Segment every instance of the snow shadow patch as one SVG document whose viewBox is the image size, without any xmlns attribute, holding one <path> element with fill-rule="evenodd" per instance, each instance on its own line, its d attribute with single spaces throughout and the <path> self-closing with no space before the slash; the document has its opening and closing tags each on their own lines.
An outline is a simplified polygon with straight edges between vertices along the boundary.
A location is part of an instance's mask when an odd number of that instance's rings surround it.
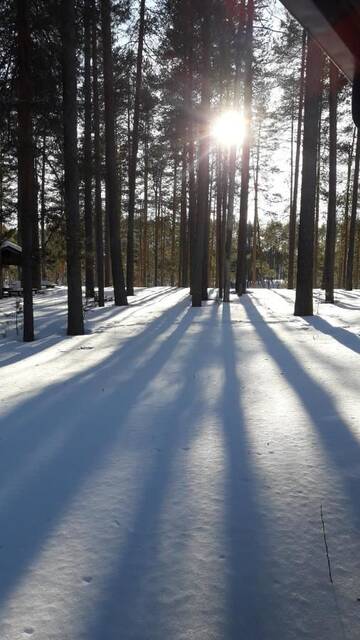
<svg viewBox="0 0 360 640">
<path fill-rule="evenodd" d="M 210 366 L 215 356 L 212 349 L 213 339 L 216 334 L 214 320 L 218 310 L 215 304 L 211 309 L 209 316 L 196 325 L 199 329 L 192 332 L 191 327 L 194 317 L 201 318 L 201 312 L 190 310 L 183 324 L 176 329 L 177 340 L 183 339 L 185 330 L 189 330 L 186 337 L 188 344 L 185 356 L 181 362 L 181 382 L 175 395 L 162 405 L 161 411 L 155 411 L 152 416 L 153 432 L 161 448 L 147 471 L 140 470 L 142 487 L 130 530 L 125 541 L 114 555 L 113 567 L 99 596 L 94 618 L 86 631 L 86 637 L 90 640 L 113 640 L 121 628 L 121 637 L 125 640 L 133 638 L 150 638 L 154 640 L 192 635 L 200 614 L 193 602 L 184 603 L 188 595 L 186 588 L 182 589 L 181 584 L 187 583 L 185 560 L 183 556 L 192 527 L 192 507 L 190 497 L 179 480 L 174 480 L 175 459 L 191 450 L 193 441 L 198 434 L 204 409 L 200 382 L 202 373 Z M 173 492 L 174 511 L 181 510 L 181 516 L 174 519 L 166 512 L 165 503 Z M 206 612 L 202 613 L 204 628 L 211 628 L 211 611 Z M 159 354 L 165 365 L 171 354 L 165 343 L 163 356 Z M 181 618 L 173 612 L 178 607 L 186 613 Z"/>
<path fill-rule="evenodd" d="M 4 602 L 24 574 L 33 563 L 84 481 L 101 466 L 103 457 L 120 437 L 126 420 L 139 397 L 165 364 L 191 324 L 191 310 L 186 311 L 189 302 L 182 300 L 165 315 L 150 324 L 127 344 L 97 366 L 84 370 L 64 383 L 49 386 L 40 394 L 22 403 L 14 410 L 7 413 L 0 455 L 0 493 L 1 497 L 0 536 L 2 567 L 2 577 L 0 585 L 0 603 Z M 137 364 L 139 357 L 143 358 L 156 339 L 172 328 L 180 313 L 181 316 L 174 329 L 141 364 Z M 130 370 L 134 360 L 133 373 L 123 384 L 117 383 L 121 363 Z M 104 390 L 108 385 L 111 390 L 105 395 Z"/>
<path fill-rule="evenodd" d="M 225 521 L 226 541 L 229 550 L 228 567 L 228 593 L 226 627 L 221 637 L 227 640 L 238 638 L 250 638 L 256 640 L 273 637 L 272 631 L 278 628 L 278 618 L 281 608 L 281 602 L 275 603 L 271 565 L 271 552 L 269 546 L 271 535 L 261 514 L 263 507 L 259 493 L 259 481 L 250 452 L 250 443 L 245 419 L 242 408 L 241 389 L 236 365 L 241 363 L 241 350 L 234 336 L 234 331 L 231 320 L 231 304 L 223 304 L 221 353 L 222 365 L 224 369 L 224 383 L 218 410 L 222 420 L 226 457 L 225 501 L 226 515 Z"/>
<path fill-rule="evenodd" d="M 36 339 L 30 343 L 23 343 L 21 339 L 21 330 L 18 339 L 5 339 L 0 346 L 0 368 L 22 361 L 47 349 L 65 340 L 72 341 L 71 337 L 66 336 L 66 322 L 67 316 L 66 301 L 63 295 L 58 295 L 45 300 L 41 308 L 35 308 L 35 323 Z M 85 328 L 84 341 L 91 335 L 91 326 L 101 320 L 108 320 L 113 317 L 121 317 L 124 313 L 126 318 L 130 317 L 140 308 L 151 306 L 175 292 L 174 288 L 168 287 L 156 292 L 146 292 L 137 299 L 132 300 L 128 306 L 120 307 L 113 306 L 96 307 L 85 315 Z"/>
<path fill-rule="evenodd" d="M 360 338 L 353 333 L 341 327 L 337 327 L 332 325 L 323 318 L 319 316 L 315 316 L 311 317 L 306 317 L 306 322 L 320 332 L 333 338 L 343 346 L 353 351 L 358 354 L 360 354 Z"/>
<path fill-rule="evenodd" d="M 280 369 L 300 400 L 320 438 L 327 455 L 342 483 L 344 494 L 349 505 L 349 511 L 356 527 L 360 529 L 360 512 L 358 466 L 360 455 L 360 447 L 357 439 L 341 416 L 333 399 L 315 379 L 305 371 L 298 359 L 290 352 L 275 332 L 266 323 L 251 299 L 247 297 L 243 302 L 245 310 L 265 348 Z"/>
</svg>

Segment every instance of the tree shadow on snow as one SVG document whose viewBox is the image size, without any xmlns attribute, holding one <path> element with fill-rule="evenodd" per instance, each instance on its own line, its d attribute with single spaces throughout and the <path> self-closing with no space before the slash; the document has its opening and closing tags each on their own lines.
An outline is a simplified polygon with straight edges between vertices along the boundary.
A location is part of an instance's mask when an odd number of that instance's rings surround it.
<svg viewBox="0 0 360 640">
<path fill-rule="evenodd" d="M 173 352 L 183 339 L 192 321 L 193 316 L 186 300 L 180 300 L 167 314 L 156 320 L 103 361 L 62 382 L 47 386 L 43 392 L 26 400 L 3 416 L 0 434 L 1 440 L 0 461 L 0 535 L 2 574 L 0 585 L 0 604 L 4 601 L 36 558 L 84 481 L 100 468 L 104 457 L 121 436 L 124 426 L 139 398 L 169 360 Z M 91 416 L 90 424 L 83 416 Z"/>
<path fill-rule="evenodd" d="M 252 460 L 252 453 L 241 401 L 241 388 L 237 370 L 237 363 L 241 366 L 241 351 L 234 338 L 234 332 L 231 320 L 231 305 L 223 304 L 222 338 L 222 354 L 224 373 L 224 385 L 218 411 L 222 419 L 226 454 L 226 480 L 225 485 L 226 525 L 226 535 L 229 551 L 228 563 L 229 579 L 229 591 L 226 633 L 221 637 L 230 640 L 237 638 L 249 638 L 259 640 L 272 636 L 271 630 L 278 628 L 278 617 L 282 603 L 275 604 L 271 570 L 271 556 L 268 544 L 271 538 L 261 513 L 262 509 L 261 497 L 258 495 L 260 480 L 256 473 L 255 464 Z"/>
<path fill-rule="evenodd" d="M 360 454 L 360 447 L 359 442 L 353 434 L 341 416 L 331 395 L 327 393 L 319 383 L 306 372 L 299 361 L 289 350 L 264 320 L 251 299 L 247 298 L 243 303 L 246 312 L 265 348 L 284 374 L 287 381 L 297 394 L 321 440 L 328 457 L 342 482 L 347 500 L 350 504 L 352 516 L 356 527 L 360 529 L 360 514 L 358 466 Z"/>
<path fill-rule="evenodd" d="M 156 640 L 175 637 L 173 628 L 174 608 L 183 595 L 178 587 L 183 577 L 182 550 L 186 548 L 188 537 L 191 532 L 192 507 L 190 495 L 186 497 L 182 481 L 173 477 L 175 457 L 187 455 L 200 429 L 199 418 L 204 408 L 201 393 L 201 375 L 210 365 L 214 357 L 212 346 L 215 330 L 213 319 L 218 311 L 215 304 L 211 308 L 209 317 L 201 322 L 200 330 L 188 337 L 189 343 L 185 358 L 180 362 L 181 370 L 180 384 L 175 396 L 169 399 L 161 411 L 155 414 L 156 427 L 153 431 L 161 444 L 161 450 L 141 479 L 141 491 L 130 530 L 125 541 L 114 554 L 114 564 L 99 597 L 94 617 L 86 630 L 85 637 L 91 640 L 112 640 L 117 637 L 119 629 L 124 640 L 132 638 L 150 638 Z M 164 503 L 170 491 L 174 503 L 184 500 L 186 504 L 181 511 L 181 519 L 170 520 Z M 164 516 L 174 545 L 173 554 L 164 555 L 162 534 L 164 525 Z M 192 632 L 191 625 L 192 618 L 190 613 L 189 618 L 182 621 L 182 633 Z M 190 328 L 194 315 L 191 311 L 186 320 L 186 329 Z M 196 317 L 202 313 L 196 309 Z"/>
<path fill-rule="evenodd" d="M 0 346 L 0 368 L 19 362 L 39 353 L 65 340 L 71 341 L 73 339 L 66 335 L 67 312 L 63 296 L 58 297 L 59 308 L 54 309 L 54 297 L 49 299 L 39 311 L 35 310 L 35 327 L 36 339 L 30 343 L 24 343 L 21 339 L 21 329 L 18 338 L 5 339 Z M 113 305 L 109 306 L 93 308 L 85 315 L 85 335 L 79 338 L 86 343 L 92 335 L 91 330 L 92 325 L 100 319 L 106 321 L 113 317 L 123 318 L 123 313 L 127 319 L 136 312 L 138 307 L 144 307 L 151 306 L 166 297 L 174 293 L 175 289 L 170 287 L 148 295 L 142 295 L 140 299 L 131 301 L 129 306 L 119 307 Z"/>
<path fill-rule="evenodd" d="M 309 324 L 322 333 L 330 336 L 342 345 L 360 355 L 360 340 L 358 336 L 351 332 L 341 327 L 337 327 L 332 325 L 323 318 L 319 316 L 314 316 L 312 317 L 307 317 L 306 320 Z"/>
</svg>

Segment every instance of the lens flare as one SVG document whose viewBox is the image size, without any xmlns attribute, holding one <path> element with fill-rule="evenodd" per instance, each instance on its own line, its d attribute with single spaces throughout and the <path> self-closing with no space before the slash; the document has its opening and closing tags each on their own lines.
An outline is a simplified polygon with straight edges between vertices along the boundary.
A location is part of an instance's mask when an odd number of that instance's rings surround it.
<svg viewBox="0 0 360 640">
<path fill-rule="evenodd" d="M 212 136 L 218 144 L 229 147 L 234 146 L 240 146 L 244 140 L 246 127 L 244 117 L 241 112 L 232 110 L 221 113 L 216 119 L 215 119 L 211 128 L 211 132 Z"/>
</svg>

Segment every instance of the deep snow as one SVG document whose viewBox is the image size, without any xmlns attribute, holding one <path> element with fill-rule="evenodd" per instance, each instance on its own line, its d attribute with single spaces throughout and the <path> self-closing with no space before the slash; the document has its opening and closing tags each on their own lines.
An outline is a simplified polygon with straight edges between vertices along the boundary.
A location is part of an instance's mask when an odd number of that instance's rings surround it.
<svg viewBox="0 0 360 640">
<path fill-rule="evenodd" d="M 86 312 L 87 336 L 65 337 L 65 289 L 58 289 L 36 299 L 38 340 L 30 345 L 20 343 L 11 324 L 15 300 L 0 301 L 0 320 L 9 319 L 7 336 L 0 339 L 0 640 L 188 640 L 357 640 L 360 636 L 360 292 L 337 292 L 337 305 L 323 305 L 317 291 L 314 318 L 302 319 L 293 317 L 293 294 L 285 290 L 255 290 L 239 301 L 234 295 L 229 306 L 210 301 L 202 309 L 191 309 L 187 291 L 164 288 L 138 290 L 127 309 L 96 309 Z M 334 583 L 330 584 L 320 510 L 321 504 Z"/>
</svg>

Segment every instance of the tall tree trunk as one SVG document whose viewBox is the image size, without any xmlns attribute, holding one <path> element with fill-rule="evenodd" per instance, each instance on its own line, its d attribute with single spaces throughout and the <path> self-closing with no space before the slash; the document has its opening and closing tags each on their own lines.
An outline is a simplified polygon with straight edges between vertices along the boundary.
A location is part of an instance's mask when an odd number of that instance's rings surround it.
<svg viewBox="0 0 360 640">
<path fill-rule="evenodd" d="M 256 239 L 258 224 L 258 201 L 259 183 L 260 161 L 260 145 L 261 127 L 261 123 L 259 127 L 256 155 L 255 177 L 254 182 L 254 214 L 253 233 L 252 256 L 251 262 L 252 264 L 251 270 L 252 272 L 252 281 L 256 286 L 257 276 L 257 243 Z"/>
<path fill-rule="evenodd" d="M 92 196 L 92 173 L 91 124 L 91 6 L 89 2 L 85 2 L 84 11 L 84 96 L 85 100 L 84 127 L 84 213 L 85 239 L 85 285 L 86 297 L 94 297 L 94 256 Z"/>
<path fill-rule="evenodd" d="M 355 163 L 353 181 L 353 187 L 351 211 L 348 245 L 348 247 L 346 277 L 346 290 L 351 291 L 353 287 L 353 269 L 355 245 L 356 226 L 357 208 L 358 197 L 359 177 L 360 155 L 360 130 L 358 127 L 357 132 L 356 144 Z"/>
<path fill-rule="evenodd" d="M 139 137 L 140 100 L 142 79 L 142 66 L 145 26 L 145 0 L 140 0 L 140 11 L 139 34 L 137 57 L 136 84 L 135 89 L 134 114 L 131 151 L 129 171 L 129 199 L 128 222 L 127 247 L 127 271 L 126 275 L 127 295 L 134 295 L 134 223 L 135 201 L 136 177 L 137 160 Z"/>
<path fill-rule="evenodd" d="M 154 232 L 154 286 L 158 286 L 158 281 L 159 249 L 159 197 L 159 185 L 161 180 L 157 177 L 156 181 L 155 192 L 155 209 Z"/>
<path fill-rule="evenodd" d="M 192 294 L 192 306 L 199 307 L 204 296 L 203 286 L 204 282 L 203 274 L 204 270 L 204 252 L 205 245 L 208 241 L 206 231 L 208 228 L 207 219 L 208 215 L 209 183 L 209 133 L 208 129 L 209 125 L 210 94 L 209 83 L 210 59 L 210 16 L 205 8 L 201 21 L 202 62 L 201 67 L 202 86 L 201 87 L 201 117 L 198 170 L 198 196 L 196 218 L 196 231 L 194 264 Z"/>
<path fill-rule="evenodd" d="M 290 186 L 289 211 L 291 214 L 293 196 L 294 180 L 294 124 L 295 102 L 294 92 L 292 96 L 291 115 L 291 123 L 290 146 Z"/>
<path fill-rule="evenodd" d="M 314 220 L 316 185 L 317 143 L 317 136 L 319 120 L 321 85 L 321 72 L 322 54 L 318 46 L 313 39 L 309 39 L 307 50 L 304 109 L 303 163 L 302 172 L 301 202 L 299 232 L 299 237 L 296 296 L 294 314 L 300 316 L 313 315 L 313 269 L 314 247 Z"/>
<path fill-rule="evenodd" d="M 186 141 L 184 141 L 182 152 L 181 177 L 181 193 L 180 216 L 180 234 L 179 267 L 179 285 L 186 288 L 188 280 L 188 245 L 187 238 L 188 234 L 187 215 L 187 150 Z"/>
<path fill-rule="evenodd" d="M 356 127 L 354 127 L 352 141 L 351 146 L 349 152 L 347 168 L 347 182 L 345 204 L 344 218 L 343 235 L 343 254 L 341 270 L 341 286 L 345 288 L 346 286 L 346 271 L 347 261 L 348 243 L 349 221 L 350 196 L 351 186 L 351 180 L 352 166 L 354 151 L 356 135 Z"/>
<path fill-rule="evenodd" d="M 29 19 L 29 9 L 27 0 L 17 0 L 17 54 L 18 76 L 17 81 L 18 109 L 18 212 L 21 230 L 22 248 L 22 274 L 24 305 L 24 314 L 23 337 L 24 341 L 33 341 L 34 335 L 32 286 L 33 214 L 33 190 L 34 186 L 33 173 L 33 161 L 34 155 L 33 142 L 32 109 L 33 92 L 31 72 L 31 41 Z"/>
<path fill-rule="evenodd" d="M 231 249 L 232 240 L 233 220 L 235 185 L 236 157 L 236 147 L 232 145 L 229 155 L 229 175 L 228 198 L 228 209 L 226 218 L 225 237 L 224 268 L 224 287 L 223 302 L 230 302 L 230 283 Z"/>
<path fill-rule="evenodd" d="M 228 205 L 229 179 L 229 155 L 227 151 L 223 155 L 222 182 L 222 226 L 221 237 L 222 247 L 221 249 L 222 253 L 221 276 L 222 289 L 219 292 L 219 298 L 223 297 L 224 293 L 225 281 L 225 250 L 226 234 Z"/>
<path fill-rule="evenodd" d="M 223 297 L 222 296 L 223 285 L 222 278 L 222 264 L 223 260 L 222 249 L 222 210 L 223 188 L 223 183 L 222 176 L 223 178 L 222 165 L 222 155 L 220 145 L 217 149 L 216 158 L 216 286 L 219 291 L 219 298 Z"/>
<path fill-rule="evenodd" d="M 188 260 L 189 262 L 189 272 L 190 290 L 192 294 L 192 289 L 194 280 L 196 245 L 196 222 L 197 200 L 195 170 L 194 164 L 195 160 L 195 152 L 193 136 L 193 125 L 192 118 L 189 118 L 189 125 L 188 162 L 188 171 L 189 175 L 188 180 L 189 202 L 188 224 L 189 252 Z"/>
<path fill-rule="evenodd" d="M 254 10 L 254 0 L 248 0 L 247 8 L 245 66 L 244 112 L 248 126 L 248 132 L 243 144 L 241 178 L 240 209 L 240 214 L 238 238 L 238 254 L 237 259 L 236 290 L 239 295 L 246 293 L 246 255 L 247 233 L 248 200 L 249 190 L 250 139 L 253 84 L 253 32 Z"/>
<path fill-rule="evenodd" d="M 112 283 L 111 270 L 111 261 L 110 240 L 109 221 L 109 217 L 107 214 L 107 207 L 105 212 L 104 237 L 104 277 L 105 287 L 110 287 Z M 107 197 L 105 194 L 105 202 L 107 202 Z M 105 187 L 105 192 L 107 192 L 107 187 Z"/>
<path fill-rule="evenodd" d="M 186 106 L 187 120 L 188 174 L 188 190 L 189 194 L 188 209 L 188 228 L 187 232 L 188 238 L 188 264 L 189 274 L 188 278 L 190 285 L 190 293 L 192 294 L 195 267 L 196 241 L 196 220 L 197 200 L 195 170 L 194 122 L 193 99 L 194 52 L 194 9 L 193 0 L 187 0 L 186 7 L 186 26 L 187 58 L 187 77 L 186 81 L 188 89 Z"/>
<path fill-rule="evenodd" d="M 45 192 L 45 186 L 46 164 L 46 136 L 44 132 L 43 137 L 42 151 L 41 174 L 40 203 L 40 228 L 41 250 L 41 276 L 42 280 L 46 280 L 47 276 L 46 269 L 46 244 L 45 223 L 46 215 Z"/>
<path fill-rule="evenodd" d="M 33 205 L 32 228 L 32 283 L 33 289 L 41 289 L 41 263 L 40 252 L 39 229 L 39 220 L 38 197 L 39 186 L 38 182 L 37 167 L 36 159 L 34 157 L 33 168 Z"/>
<path fill-rule="evenodd" d="M 334 303 L 334 278 L 335 256 L 336 234 L 336 212 L 337 190 L 336 186 L 337 176 L 337 110 L 338 88 L 338 71 L 334 64 L 330 61 L 330 78 L 329 101 L 329 193 L 327 223 L 324 274 L 324 283 L 326 298 L 326 302 Z"/>
<path fill-rule="evenodd" d="M 111 0 L 101 0 L 102 33 L 103 39 L 103 63 L 105 110 L 105 143 L 106 165 L 106 180 L 107 184 L 106 193 L 106 205 L 109 227 L 112 274 L 115 306 L 127 305 L 127 301 L 122 262 L 120 235 L 120 228 L 119 195 L 116 156 L 115 133 L 114 92 L 111 23 Z"/>
<path fill-rule="evenodd" d="M 79 184 L 77 134 L 77 74 L 75 16 L 75 9 L 74 0 L 62 0 L 62 66 L 63 88 L 63 116 L 64 138 L 64 198 L 66 222 L 67 268 L 68 294 L 68 335 L 81 335 L 84 331 L 82 301 L 81 272 L 80 216 L 79 209 Z"/>
<path fill-rule="evenodd" d="M 233 225 L 233 221 L 235 189 L 236 161 L 236 156 L 237 150 L 235 144 L 231 146 L 229 154 L 229 175 L 228 198 L 228 211 L 226 219 L 225 245 L 224 264 L 224 293 L 223 302 L 230 302 L 230 282 L 231 254 Z M 241 20 L 237 30 L 236 39 L 236 66 L 234 96 L 234 108 L 236 111 L 239 107 L 239 91 L 240 77 L 242 58 L 242 49 L 243 27 Z M 246 34 L 246 44 L 251 50 L 252 44 L 252 31 L 253 9 L 252 0 L 248 4 L 248 20 Z M 247 60 L 246 69 L 247 77 L 246 81 L 251 79 L 249 60 Z M 251 51 L 248 51 L 248 55 L 251 55 Z"/>
<path fill-rule="evenodd" d="M 304 97 L 305 79 L 306 44 L 307 39 L 305 30 L 303 30 L 302 39 L 302 52 L 300 74 L 299 101 L 298 107 L 297 132 L 295 160 L 294 177 L 294 188 L 292 200 L 290 208 L 289 229 L 289 255 L 288 278 L 288 289 L 294 289 L 294 273 L 295 257 L 296 235 L 297 204 L 298 198 L 298 191 L 300 168 L 300 160 L 302 129 L 302 124 Z"/>
<path fill-rule="evenodd" d="M 321 88 L 319 112 L 319 119 L 317 139 L 317 172 L 316 185 L 315 208 L 314 233 L 314 257 L 313 280 L 313 287 L 316 288 L 318 284 L 318 272 L 319 250 L 319 229 L 320 207 L 321 174 L 321 145 L 322 141 L 321 136 L 321 126 L 323 103 L 324 74 L 322 72 L 321 81 Z M 324 57 L 322 57 L 321 66 L 322 71 L 324 71 Z"/>
<path fill-rule="evenodd" d="M 103 228 L 103 218 L 101 192 L 101 166 L 100 123 L 99 100 L 98 65 L 98 43 L 97 32 L 98 14 L 95 0 L 92 0 L 91 10 L 92 12 L 92 48 L 93 112 L 93 128 L 94 138 L 93 161 L 93 169 L 95 181 L 95 195 L 94 199 L 96 259 L 96 269 L 98 292 L 98 303 L 99 307 L 103 307 L 105 303 L 104 296 L 104 251 Z"/>
<path fill-rule="evenodd" d="M 148 276 L 148 192 L 149 170 L 149 123 L 147 119 L 145 126 L 144 155 L 144 213 L 143 236 L 143 283 L 145 287 L 147 286 Z"/>
<path fill-rule="evenodd" d="M 170 280 L 171 286 L 175 286 L 175 280 L 176 266 L 175 257 L 176 237 L 175 239 L 176 231 L 177 209 L 178 200 L 177 191 L 178 167 L 178 163 L 177 150 L 175 150 L 174 157 L 173 187 L 172 215 L 171 220 L 171 249 Z"/>
<path fill-rule="evenodd" d="M 161 179 L 159 190 L 159 210 L 160 232 L 160 285 L 163 286 L 164 282 L 164 238 L 165 232 L 164 225 L 163 202 L 163 198 L 162 181 Z"/>
</svg>

